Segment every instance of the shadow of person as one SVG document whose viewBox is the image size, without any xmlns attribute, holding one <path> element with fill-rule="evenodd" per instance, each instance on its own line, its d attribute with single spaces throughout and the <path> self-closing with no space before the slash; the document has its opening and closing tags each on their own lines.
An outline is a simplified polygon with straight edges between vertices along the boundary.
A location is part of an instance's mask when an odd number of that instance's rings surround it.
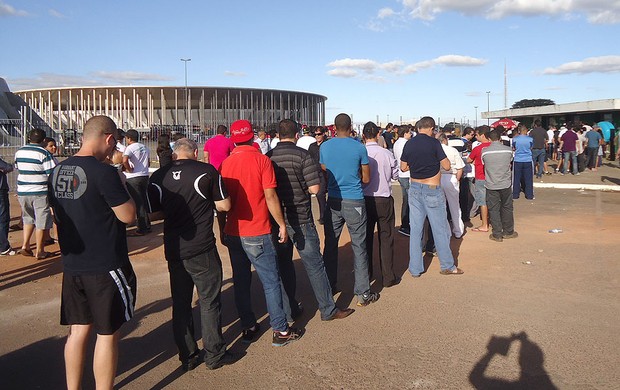
<svg viewBox="0 0 620 390">
<path fill-rule="evenodd" d="M 543 366 L 544 360 L 544 354 L 541 348 L 536 344 L 530 340 L 525 332 L 517 334 L 513 334 L 509 337 L 492 336 L 487 346 L 487 352 L 476 364 L 470 373 L 469 378 L 470 383 L 477 389 L 547 389 L 558 389 L 553 383 Z M 508 380 L 486 376 L 485 373 L 491 361 L 496 354 L 507 356 L 511 345 L 514 341 L 520 341 L 520 348 L 518 361 L 520 366 L 520 377 L 515 381 Z"/>
</svg>

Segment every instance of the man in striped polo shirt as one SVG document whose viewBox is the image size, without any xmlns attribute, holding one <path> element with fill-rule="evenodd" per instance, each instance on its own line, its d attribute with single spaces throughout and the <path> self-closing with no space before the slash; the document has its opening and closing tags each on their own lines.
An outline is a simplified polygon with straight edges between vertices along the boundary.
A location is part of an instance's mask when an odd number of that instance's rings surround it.
<svg viewBox="0 0 620 390">
<path fill-rule="evenodd" d="M 35 128 L 29 134 L 29 143 L 17 151 L 15 157 L 16 166 L 19 171 L 17 182 L 18 199 L 22 210 L 23 226 L 23 242 L 20 254 L 30 256 L 34 255 L 30 248 L 30 241 L 32 234 L 36 227 L 35 239 L 36 243 L 36 259 L 44 259 L 50 255 L 44 251 L 44 232 L 52 227 L 52 219 L 47 194 L 47 182 L 49 174 L 56 165 L 52 155 L 45 149 L 41 145 L 46 136 L 45 132 L 41 129 Z"/>
</svg>

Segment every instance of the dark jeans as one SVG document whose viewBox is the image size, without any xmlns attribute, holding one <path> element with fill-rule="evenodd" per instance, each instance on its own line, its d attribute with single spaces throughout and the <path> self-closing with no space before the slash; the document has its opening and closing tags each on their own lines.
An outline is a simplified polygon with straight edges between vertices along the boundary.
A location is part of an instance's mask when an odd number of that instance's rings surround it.
<svg viewBox="0 0 620 390">
<path fill-rule="evenodd" d="M 286 225 L 289 238 L 285 244 L 276 244 L 280 274 L 284 291 L 283 298 L 284 308 L 288 318 L 298 310 L 298 304 L 295 298 L 296 292 L 296 274 L 293 262 L 293 245 L 297 248 L 315 296 L 323 320 L 329 320 L 336 311 L 336 307 L 320 250 L 320 240 L 314 223 L 308 223 L 297 226 Z"/>
<path fill-rule="evenodd" d="M 320 178 L 320 183 L 319 192 L 315 196 L 317 200 L 319 209 L 319 220 L 324 222 L 324 218 L 325 210 L 327 206 L 327 200 L 326 196 L 327 190 L 327 180 L 325 172 L 319 172 Z"/>
<path fill-rule="evenodd" d="M 11 246 L 8 240 L 9 227 L 10 217 L 10 207 L 8 190 L 0 190 L 0 251 L 4 251 L 8 250 Z"/>
<path fill-rule="evenodd" d="M 546 155 L 545 154 L 545 149 L 532 149 L 532 157 L 534 164 L 534 168 L 538 167 L 536 170 L 536 177 L 541 178 L 544 172 L 544 164 Z"/>
<path fill-rule="evenodd" d="M 196 287 L 199 299 L 202 337 L 206 364 L 211 365 L 217 363 L 226 351 L 226 347 L 221 328 L 221 306 L 220 297 L 222 282 L 222 265 L 217 249 L 215 248 L 191 258 L 182 261 L 168 262 L 172 300 L 173 331 L 175 341 L 179 351 L 179 360 L 184 361 L 199 351 L 194 336 L 194 324 L 192 312 L 192 302 L 194 286 Z"/>
<path fill-rule="evenodd" d="M 513 193 L 512 195 L 514 199 L 518 199 L 521 191 L 521 184 L 523 181 L 524 187 L 524 192 L 527 199 L 534 199 L 533 184 L 533 162 L 513 162 Z"/>
<path fill-rule="evenodd" d="M 401 228 L 408 230 L 410 229 L 409 214 L 408 192 L 410 185 L 410 178 L 398 178 L 401 188 L 402 194 L 401 217 Z"/>
<path fill-rule="evenodd" d="M 494 190 L 486 189 L 486 199 L 493 236 L 500 237 L 514 233 L 513 200 L 511 187 L 499 190 Z"/>
<path fill-rule="evenodd" d="M 325 222 L 324 229 L 325 233 L 324 262 L 328 277 L 333 291 L 336 289 L 338 265 L 338 244 L 345 222 L 351 238 L 351 245 L 354 256 L 353 260 L 355 280 L 354 285 L 354 295 L 360 296 L 370 291 L 370 284 L 368 274 L 368 262 L 366 246 L 366 234 L 367 214 L 364 200 L 356 200 L 332 198 L 328 198 L 328 207 L 325 213 Z"/>
<path fill-rule="evenodd" d="M 587 168 L 596 168 L 597 164 L 598 152 L 598 146 L 593 148 L 589 147 L 586 148 L 587 162 Z"/>
<path fill-rule="evenodd" d="M 397 278 L 393 269 L 394 232 L 395 222 L 394 201 L 392 197 L 365 197 L 365 201 L 367 213 L 366 243 L 366 247 L 368 255 L 368 265 L 369 275 L 372 280 L 373 273 L 373 264 L 374 234 L 375 224 L 378 228 L 379 258 L 384 285 L 393 283 Z"/>
<path fill-rule="evenodd" d="M 264 235 L 244 237 L 227 236 L 227 244 L 232 265 L 236 307 L 244 330 L 250 328 L 256 323 L 256 317 L 252 309 L 251 296 L 251 283 L 252 277 L 251 266 L 253 265 L 262 284 L 270 320 L 270 324 L 274 331 L 285 332 L 288 328 L 282 297 L 283 297 L 276 250 L 270 233 Z"/>
<path fill-rule="evenodd" d="M 461 218 L 463 222 L 470 222 L 470 215 L 471 201 L 470 203 L 471 196 L 469 186 L 470 182 L 466 177 L 462 177 L 459 183 L 459 204 L 461 212 Z"/>
<path fill-rule="evenodd" d="M 145 233 L 150 227 L 150 222 L 146 207 L 146 196 L 148 185 L 149 176 L 140 176 L 142 177 L 127 178 L 127 187 L 130 195 L 135 202 L 137 214 L 137 231 Z"/>
</svg>

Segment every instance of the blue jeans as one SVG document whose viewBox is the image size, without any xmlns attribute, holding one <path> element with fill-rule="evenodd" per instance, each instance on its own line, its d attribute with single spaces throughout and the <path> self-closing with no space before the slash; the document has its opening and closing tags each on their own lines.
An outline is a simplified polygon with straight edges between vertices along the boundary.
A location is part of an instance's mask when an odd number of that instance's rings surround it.
<svg viewBox="0 0 620 390">
<path fill-rule="evenodd" d="M 338 258 L 338 243 L 345 222 L 351 238 L 351 245 L 354 256 L 354 273 L 355 277 L 354 288 L 354 294 L 359 297 L 364 294 L 370 292 L 370 286 L 368 268 L 368 257 L 366 247 L 366 231 L 367 217 L 365 203 L 363 199 L 358 200 L 342 199 L 328 197 L 328 206 L 325 213 L 325 236 L 324 259 L 325 266 L 332 290 L 335 290 L 337 280 Z"/>
<path fill-rule="evenodd" d="M 534 199 L 533 180 L 533 162 L 513 162 L 513 189 L 512 196 L 514 200 L 519 198 L 523 181 L 523 186 L 526 199 Z M 488 202 L 488 189 L 487 191 L 487 204 Z"/>
<path fill-rule="evenodd" d="M 4 251 L 8 250 L 11 246 L 8 240 L 9 229 L 10 215 L 10 208 L 8 190 L 0 190 L 0 251 Z"/>
<path fill-rule="evenodd" d="M 411 226 L 410 241 L 410 253 L 409 272 L 416 277 L 424 272 L 423 251 L 422 253 L 423 243 L 424 220 L 428 217 L 429 222 L 432 229 L 432 234 L 440 262 L 440 266 L 442 270 L 455 270 L 454 259 L 450 247 L 451 230 L 448 222 L 446 208 L 446 198 L 441 186 L 431 186 L 411 181 L 409 191 L 410 225 Z"/>
<path fill-rule="evenodd" d="M 262 283 L 268 311 L 270 318 L 270 324 L 274 331 L 286 331 L 288 327 L 282 299 L 281 282 L 278 270 L 277 258 L 271 234 L 248 237 L 227 236 L 227 244 L 232 265 L 235 296 L 235 301 L 243 329 L 251 328 L 256 322 L 256 317 L 252 309 L 250 288 L 252 279 L 251 266 L 253 265 Z"/>
<path fill-rule="evenodd" d="M 222 265 L 217 249 L 215 248 L 186 260 L 168 262 L 172 300 L 173 333 L 179 352 L 179 359 L 183 362 L 198 352 L 198 348 L 194 335 L 194 324 L 192 310 L 193 291 L 195 286 L 198 294 L 200 306 L 201 332 L 205 354 L 205 362 L 210 365 L 217 363 L 222 357 L 226 350 L 226 344 L 223 338 L 221 327 L 221 303 L 220 299 L 222 282 Z"/>
<path fill-rule="evenodd" d="M 409 213 L 408 198 L 408 194 L 410 179 L 408 178 L 398 178 L 401 187 L 402 195 L 401 218 L 401 228 L 408 230 L 409 228 Z"/>
<path fill-rule="evenodd" d="M 336 313 L 336 307 L 320 250 L 320 240 L 314 223 L 307 223 L 296 226 L 292 226 L 287 223 L 286 227 L 289 239 L 285 244 L 276 244 L 280 272 L 285 292 L 283 299 L 290 301 L 283 304 L 288 317 L 297 309 L 297 303 L 295 299 L 296 283 L 296 276 L 293 261 L 293 245 L 297 248 L 318 304 L 322 320 L 328 320 Z"/>
<path fill-rule="evenodd" d="M 569 151 L 567 152 L 563 152 L 564 158 L 563 169 L 564 167 L 564 173 L 568 173 L 569 159 L 571 160 L 572 164 L 572 168 L 573 174 L 577 174 L 578 172 L 577 156 L 577 152 L 575 151 Z"/>
<path fill-rule="evenodd" d="M 538 169 L 536 171 L 536 177 L 541 178 L 544 172 L 544 163 L 546 155 L 546 153 L 545 149 L 532 149 L 532 158 L 534 163 L 534 167 L 535 169 L 537 164 L 538 165 Z"/>
</svg>

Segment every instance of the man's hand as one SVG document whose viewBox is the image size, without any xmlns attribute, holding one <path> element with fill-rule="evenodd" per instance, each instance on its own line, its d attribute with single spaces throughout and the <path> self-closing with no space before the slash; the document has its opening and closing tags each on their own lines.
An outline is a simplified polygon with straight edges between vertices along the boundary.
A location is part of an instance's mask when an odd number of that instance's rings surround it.
<svg viewBox="0 0 620 390">
<path fill-rule="evenodd" d="M 283 243 L 287 242 L 288 238 L 288 234 L 285 225 L 280 225 L 279 227 L 279 231 L 278 235 L 279 239 L 278 241 L 279 243 Z"/>
</svg>

